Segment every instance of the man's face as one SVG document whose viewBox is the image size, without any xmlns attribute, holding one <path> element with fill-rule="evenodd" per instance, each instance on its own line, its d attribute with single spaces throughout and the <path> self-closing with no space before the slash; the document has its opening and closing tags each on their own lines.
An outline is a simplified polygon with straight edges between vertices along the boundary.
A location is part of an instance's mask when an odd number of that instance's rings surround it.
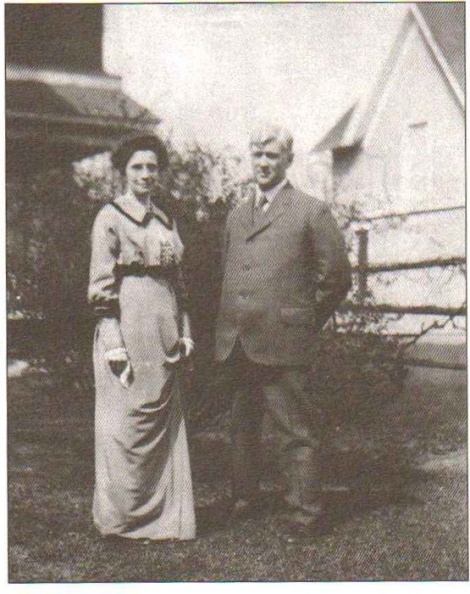
<svg viewBox="0 0 470 594">
<path fill-rule="evenodd" d="M 284 148 L 280 142 L 275 140 L 264 143 L 252 143 L 250 147 L 253 171 L 255 179 L 259 186 L 263 190 L 269 190 L 275 186 L 284 179 L 286 172 L 292 161 L 292 153 Z"/>
</svg>

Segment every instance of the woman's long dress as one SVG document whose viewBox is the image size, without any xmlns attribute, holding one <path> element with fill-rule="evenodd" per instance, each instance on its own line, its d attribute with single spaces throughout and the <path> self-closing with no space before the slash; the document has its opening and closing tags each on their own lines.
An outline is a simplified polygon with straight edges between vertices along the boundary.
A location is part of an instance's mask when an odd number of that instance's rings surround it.
<svg viewBox="0 0 470 594">
<path fill-rule="evenodd" d="M 176 259 L 181 259 L 183 248 L 174 224 L 154 206 L 149 213 L 132 195 L 127 194 L 102 209 L 94 223 L 89 299 L 104 316 L 98 323 L 95 334 L 94 359 L 96 394 L 95 423 L 95 464 L 96 476 L 93 511 L 95 525 L 101 534 L 132 538 L 165 539 L 190 539 L 195 537 L 195 523 L 191 476 L 186 433 L 177 373 L 174 367 L 166 364 L 165 359 L 174 347 L 181 332 L 181 316 L 171 275 L 162 274 L 162 245 L 169 246 Z M 106 352 L 119 347 L 126 347 L 132 366 L 133 378 L 129 387 L 124 387 L 112 372 L 106 359 Z"/>
</svg>

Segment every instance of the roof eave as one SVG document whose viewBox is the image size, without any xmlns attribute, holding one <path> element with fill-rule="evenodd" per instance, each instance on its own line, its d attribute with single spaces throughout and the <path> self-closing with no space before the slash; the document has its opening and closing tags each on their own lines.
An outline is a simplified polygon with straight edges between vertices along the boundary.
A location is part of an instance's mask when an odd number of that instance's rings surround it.
<svg viewBox="0 0 470 594">
<path fill-rule="evenodd" d="M 339 145 L 333 147 L 329 150 L 339 152 L 337 151 L 343 152 L 352 151 L 361 148 L 363 139 L 361 138 L 359 139 L 358 139 L 353 142 L 343 143 Z"/>
<path fill-rule="evenodd" d="M 360 111 L 360 102 L 356 102 L 344 113 L 329 130 L 310 152 L 315 153 L 319 153 L 332 150 L 341 147 L 347 147 L 356 144 L 358 140 L 357 132 L 357 122 L 358 114 Z M 345 117 L 349 117 L 345 127 L 340 134 L 339 139 L 335 142 L 334 138 L 332 138 L 334 130 L 338 128 L 341 122 L 344 121 Z"/>
<path fill-rule="evenodd" d="M 96 127 L 133 129 L 141 127 L 147 127 L 161 123 L 161 120 L 157 118 L 134 119 L 130 118 L 121 118 L 110 116 L 87 116 L 44 114 L 29 112 L 21 112 L 7 109 L 5 112 L 6 119 L 20 119 L 29 121 L 33 121 L 62 124 L 79 125 L 88 125 Z"/>
<path fill-rule="evenodd" d="M 465 109 L 465 95 L 456 77 L 453 73 L 444 55 L 440 49 L 429 28 L 424 18 L 416 5 L 409 7 L 414 17 L 425 40 L 433 54 L 438 64 L 446 78 L 462 109 Z"/>
<path fill-rule="evenodd" d="M 121 78 L 117 76 L 99 72 L 92 72 L 86 73 L 66 71 L 43 67 L 28 66 L 12 63 L 7 63 L 5 69 L 5 77 L 6 81 L 12 80 L 23 81 L 33 81 L 51 85 L 71 85 L 83 88 L 99 88 L 113 90 L 120 90 L 121 86 Z"/>
</svg>

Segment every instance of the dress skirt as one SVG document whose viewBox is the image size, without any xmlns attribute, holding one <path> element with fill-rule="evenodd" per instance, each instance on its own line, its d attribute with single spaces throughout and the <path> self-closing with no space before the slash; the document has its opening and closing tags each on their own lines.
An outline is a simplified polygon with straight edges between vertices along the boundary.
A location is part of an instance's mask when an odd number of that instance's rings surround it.
<svg viewBox="0 0 470 594">
<path fill-rule="evenodd" d="M 191 539 L 195 537 L 195 523 L 192 484 L 187 439 L 177 371 L 173 366 L 165 365 L 165 358 L 171 351 L 178 339 L 178 311 L 174 292 L 169 281 L 163 278 L 127 276 L 122 279 L 119 293 L 121 331 L 133 368 L 133 381 L 128 389 L 122 386 L 105 359 L 105 350 L 100 335 L 100 322 L 95 332 L 94 359 L 96 394 L 95 417 L 95 461 L 96 479 L 93 506 L 94 524 L 102 535 L 118 535 L 129 538 L 166 539 Z"/>
</svg>

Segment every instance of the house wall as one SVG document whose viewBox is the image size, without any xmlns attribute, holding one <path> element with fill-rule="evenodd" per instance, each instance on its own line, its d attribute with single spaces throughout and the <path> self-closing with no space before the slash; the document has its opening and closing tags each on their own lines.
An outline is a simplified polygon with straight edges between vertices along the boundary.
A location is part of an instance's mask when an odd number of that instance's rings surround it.
<svg viewBox="0 0 470 594">
<path fill-rule="evenodd" d="M 336 201 L 349 205 L 355 203 L 367 214 L 374 214 L 445 208 L 465 204 L 465 120 L 463 111 L 415 23 L 409 30 L 395 69 L 378 102 L 377 108 L 360 151 L 356 156 L 336 154 L 333 169 Z M 369 230 L 369 259 L 370 263 L 414 261 L 443 257 L 461 256 L 465 255 L 465 210 L 459 210 L 446 213 L 407 217 L 374 222 Z M 455 268 L 449 269 L 432 268 L 423 270 L 375 275 L 370 278 L 369 286 L 377 302 L 407 305 L 461 306 L 465 301 L 465 280 L 462 272 Z M 394 324 L 399 330 L 413 332 L 420 328 L 424 319 L 408 316 L 406 323 Z"/>
<path fill-rule="evenodd" d="M 55 68 L 66 70 L 89 72 L 94 71 L 101 71 L 103 16 L 103 6 L 98 4 L 59 3 L 53 4 L 41 3 L 42 4 L 5 4 L 5 50 L 7 63 Z"/>
<path fill-rule="evenodd" d="M 343 164 L 341 155 L 337 156 L 338 162 L 334 167 L 341 174 L 336 177 L 336 197 L 342 203 L 360 202 L 367 212 L 380 212 L 386 210 L 405 212 L 420 209 L 440 208 L 465 203 L 465 126 L 464 113 L 415 24 L 410 30 L 404 44 L 404 50 L 384 91 L 359 155 L 351 165 Z M 421 165 L 426 164 L 427 183 L 422 184 L 421 192 L 407 193 L 405 176 L 406 172 L 406 141 L 411 127 L 425 123 L 427 142 L 422 142 L 421 159 Z"/>
</svg>

